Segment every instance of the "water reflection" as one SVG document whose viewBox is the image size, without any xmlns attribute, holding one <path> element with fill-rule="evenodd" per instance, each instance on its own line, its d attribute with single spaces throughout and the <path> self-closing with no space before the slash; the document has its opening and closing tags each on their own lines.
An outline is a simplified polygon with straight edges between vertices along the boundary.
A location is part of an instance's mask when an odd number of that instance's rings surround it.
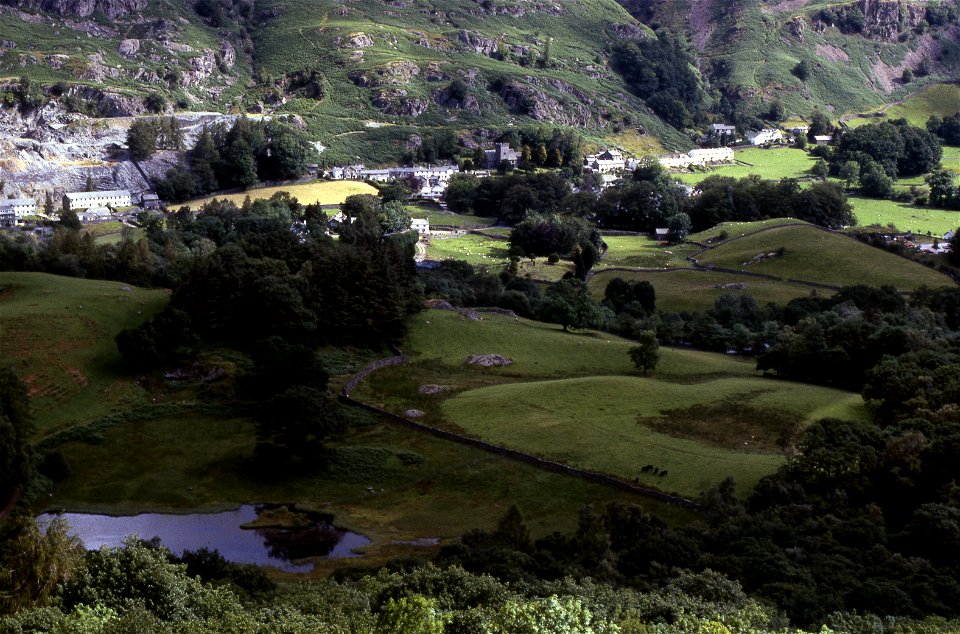
<svg viewBox="0 0 960 634">
<path fill-rule="evenodd" d="M 118 517 L 94 514 L 64 513 L 63 516 L 71 527 L 71 533 L 77 535 L 88 549 L 95 549 L 101 546 L 119 546 L 128 535 L 136 535 L 147 540 L 157 535 L 163 545 L 178 555 L 185 550 L 196 550 L 203 547 L 211 549 L 216 548 L 225 559 L 232 562 L 269 566 L 292 572 L 308 572 L 314 567 L 311 563 L 294 563 L 308 557 L 344 558 L 360 556 L 352 550 L 367 544 L 371 541 L 362 535 L 338 529 L 329 523 L 329 518 L 310 516 L 306 527 L 282 528 L 277 527 L 245 529 L 240 526 L 256 521 L 266 506 L 244 505 L 233 511 L 180 515 L 151 513 Z M 44 514 L 37 517 L 39 523 L 49 522 L 56 515 Z"/>
</svg>

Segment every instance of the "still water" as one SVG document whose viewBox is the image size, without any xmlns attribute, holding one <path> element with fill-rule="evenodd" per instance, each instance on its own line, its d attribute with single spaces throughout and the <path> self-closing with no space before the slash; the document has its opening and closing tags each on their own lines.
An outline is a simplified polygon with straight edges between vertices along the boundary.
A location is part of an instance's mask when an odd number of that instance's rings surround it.
<svg viewBox="0 0 960 634">
<path fill-rule="evenodd" d="M 362 535 L 338 529 L 321 518 L 302 528 L 267 528 L 245 529 L 240 525 L 255 521 L 262 506 L 244 505 L 233 511 L 181 515 L 150 513 L 121 517 L 65 512 L 63 516 L 71 527 L 71 533 L 77 535 L 88 549 L 95 549 L 101 546 L 119 546 L 128 535 L 136 535 L 143 539 L 159 537 L 162 544 L 176 554 L 201 548 L 216 549 L 227 561 L 268 566 L 291 572 L 308 572 L 314 567 L 311 563 L 295 563 L 307 557 L 345 558 L 361 556 L 353 550 L 371 542 Z M 44 514 L 37 517 L 37 522 L 44 523 L 54 518 L 55 514 Z"/>
</svg>

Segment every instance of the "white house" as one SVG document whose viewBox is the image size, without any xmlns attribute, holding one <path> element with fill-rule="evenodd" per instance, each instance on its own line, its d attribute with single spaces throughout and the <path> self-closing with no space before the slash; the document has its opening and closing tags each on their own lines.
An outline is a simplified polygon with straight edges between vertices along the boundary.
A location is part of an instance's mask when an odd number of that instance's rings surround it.
<svg viewBox="0 0 960 634">
<path fill-rule="evenodd" d="M 782 131 L 775 129 L 764 129 L 758 132 L 756 131 L 751 131 L 748 135 L 748 139 L 752 145 L 757 146 L 766 145 L 774 143 L 778 143 L 783 141 L 783 135 Z"/>
<path fill-rule="evenodd" d="M 710 136 L 718 138 L 726 134 L 732 137 L 736 137 L 736 127 L 731 125 L 723 124 L 712 124 L 710 130 Z"/>
<path fill-rule="evenodd" d="M 22 198 L 20 199 L 0 199 L 0 212 L 10 211 L 14 213 L 16 218 L 23 218 L 24 216 L 36 214 L 37 210 L 37 206 L 35 200 L 31 199 Z"/>
<path fill-rule="evenodd" d="M 425 218 L 411 218 L 411 228 L 417 231 L 421 236 L 430 232 L 429 223 L 429 219 Z"/>
<path fill-rule="evenodd" d="M 97 207 L 103 207 L 107 206 L 115 208 L 131 206 L 131 193 L 127 190 L 112 190 L 108 191 L 82 192 L 70 192 L 65 194 L 63 198 L 63 206 L 66 211 L 75 211 Z"/>
<path fill-rule="evenodd" d="M 626 162 L 624 156 L 620 151 L 613 149 L 607 149 L 597 154 L 585 156 L 583 170 L 605 174 L 623 170 L 626 166 Z"/>
<path fill-rule="evenodd" d="M 810 126 L 806 125 L 796 125 L 788 129 L 788 131 L 797 136 L 806 135 L 809 133 Z"/>
<path fill-rule="evenodd" d="M 826 145 L 830 144 L 833 140 L 833 135 L 815 135 L 814 138 L 816 145 Z"/>
<path fill-rule="evenodd" d="M 726 147 L 719 148 L 707 148 L 693 149 L 686 153 L 679 153 L 661 156 L 658 160 L 665 167 L 669 169 L 679 169 L 688 168 L 692 166 L 702 166 L 731 163 L 735 162 L 735 155 L 733 149 Z"/>
<path fill-rule="evenodd" d="M 693 149 L 688 152 L 688 155 L 695 164 L 703 165 L 714 164 L 733 163 L 735 160 L 734 150 L 728 147 L 722 147 L 718 148 L 707 148 Z"/>
</svg>

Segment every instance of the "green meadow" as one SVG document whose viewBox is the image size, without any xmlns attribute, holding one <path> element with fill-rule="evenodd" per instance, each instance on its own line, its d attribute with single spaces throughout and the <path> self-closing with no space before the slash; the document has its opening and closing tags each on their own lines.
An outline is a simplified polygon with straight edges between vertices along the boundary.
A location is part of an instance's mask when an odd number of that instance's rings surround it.
<svg viewBox="0 0 960 634">
<path fill-rule="evenodd" d="M 785 226 L 751 234 L 722 244 L 699 255 L 701 264 L 779 276 L 783 278 L 841 286 L 859 284 L 877 286 L 888 284 L 903 290 L 913 290 L 922 286 L 946 286 L 955 284 L 949 277 L 919 264 L 864 244 L 844 235 L 802 225 L 798 226 Z M 756 260 L 762 253 L 767 256 L 761 260 Z"/>
<path fill-rule="evenodd" d="M 772 148 L 768 149 L 752 147 L 735 151 L 736 164 L 719 166 L 706 171 L 684 172 L 674 175 L 681 181 L 690 185 L 695 185 L 709 176 L 718 175 L 740 178 L 755 174 L 765 179 L 778 180 L 784 178 L 797 178 L 810 175 L 810 171 L 816 159 L 803 150 L 791 148 Z"/>
<path fill-rule="evenodd" d="M 753 361 L 726 355 L 662 347 L 659 367 L 650 377 L 639 376 L 627 357 L 633 342 L 594 331 L 564 332 L 557 326 L 494 314 L 484 314 L 479 322 L 453 311 L 432 310 L 415 317 L 403 349 L 411 363 L 378 371 L 353 396 L 399 412 L 419 408 L 425 422 L 564 463 L 617 476 L 687 496 L 694 496 L 731 474 L 737 479 L 740 492 L 745 494 L 758 479 L 783 463 L 783 450 L 777 439 L 821 416 L 861 419 L 868 415 L 858 394 L 764 378 L 756 374 Z M 497 353 L 513 360 L 509 366 L 484 368 L 465 363 L 468 355 Z M 666 476 L 640 472 L 648 463 L 668 472 Z M 442 385 L 439 394 L 423 394 L 422 385 Z"/>
<path fill-rule="evenodd" d="M 601 271 L 590 277 L 588 285 L 594 297 L 598 299 L 603 297 L 606 286 L 612 280 L 618 277 L 628 281 L 648 281 L 655 288 L 657 309 L 666 312 L 701 312 L 712 308 L 717 299 L 724 295 L 749 295 L 761 304 L 772 302 L 782 305 L 797 297 L 807 296 L 812 293 L 827 294 L 832 292 L 799 284 L 716 271 L 697 270 L 688 268 L 658 272 L 654 271 Z"/>
<path fill-rule="evenodd" d="M 910 231 L 917 234 L 941 236 L 960 227 L 960 212 L 926 207 L 919 207 L 909 203 L 902 203 L 894 201 L 853 196 L 849 198 L 859 227 L 879 226 L 884 227 L 894 227 L 901 231 Z"/>
<path fill-rule="evenodd" d="M 167 291 L 136 288 L 121 282 L 87 280 L 36 273 L 3 272 L 0 278 L 0 357 L 15 362 L 15 369 L 27 385 L 39 434 L 43 435 L 84 421 L 148 403 L 148 393 L 140 387 L 122 370 L 114 339 L 121 329 L 138 325 L 166 305 Z"/>
<path fill-rule="evenodd" d="M 866 412 L 858 394 L 758 378 L 721 378 L 693 383 L 675 383 L 655 378 L 616 376 L 515 383 L 486 387 L 465 392 L 444 403 L 443 412 L 447 419 L 470 435 L 590 470 L 610 473 L 692 498 L 729 476 L 735 476 L 740 494 L 746 495 L 760 478 L 782 465 L 783 455 L 775 451 L 775 441 L 783 426 L 795 421 L 802 425 L 826 414 L 848 418 L 865 418 Z M 730 406 L 736 402 L 742 415 L 750 414 L 751 421 L 712 419 L 712 405 Z M 666 476 L 643 473 L 640 469 L 648 463 L 668 472 Z M 673 424 L 673 410 L 701 406 Z M 762 406 L 755 401 L 759 395 L 769 395 L 773 405 Z M 709 420 L 688 420 L 698 415 Z M 662 416 L 664 421 L 644 422 Z"/>
<path fill-rule="evenodd" d="M 886 106 L 873 111 L 869 114 L 882 111 L 886 117 L 854 117 L 846 120 L 847 126 L 856 127 L 880 121 L 904 118 L 914 125 L 924 127 L 930 116 L 935 115 L 947 117 L 960 112 L 960 85 L 954 84 L 935 84 L 925 88 L 920 92 L 890 106 Z"/>
</svg>

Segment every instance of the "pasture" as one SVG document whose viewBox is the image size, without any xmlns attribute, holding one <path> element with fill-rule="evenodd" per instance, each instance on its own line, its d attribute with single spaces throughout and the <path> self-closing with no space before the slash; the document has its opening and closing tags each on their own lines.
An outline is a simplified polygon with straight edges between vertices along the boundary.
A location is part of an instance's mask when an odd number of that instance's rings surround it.
<svg viewBox="0 0 960 634">
<path fill-rule="evenodd" d="M 896 201 L 853 196 L 848 199 L 853 207 L 858 227 L 874 226 L 887 227 L 893 226 L 902 231 L 911 231 L 916 234 L 942 236 L 947 232 L 957 229 L 960 224 L 960 215 L 955 211 L 925 207 L 918 207 L 909 203 L 901 203 Z"/>
<path fill-rule="evenodd" d="M 628 236 L 606 235 L 602 237 L 608 247 L 601 260 L 592 270 L 596 271 L 611 267 L 622 267 L 663 268 L 689 265 L 685 258 L 695 252 L 695 248 L 686 244 L 663 245 L 648 236 Z"/>
<path fill-rule="evenodd" d="M 781 465 L 784 457 L 776 448 L 777 439 L 789 426 L 802 426 L 826 414 L 858 419 L 866 416 L 860 395 L 793 383 L 756 378 L 720 378 L 692 383 L 674 383 L 656 378 L 617 376 L 503 384 L 466 391 L 443 403 L 442 411 L 446 419 L 470 435 L 580 467 L 613 474 L 691 498 L 730 475 L 736 477 L 739 494 L 746 495 L 759 479 Z M 726 420 L 709 406 L 723 403 L 740 408 L 740 417 Z M 666 477 L 640 471 L 648 463 L 668 472 Z M 671 420 L 679 406 L 692 409 Z"/>
<path fill-rule="evenodd" d="M 166 291 L 135 288 L 121 282 L 87 280 L 36 273 L 3 272 L 0 279 L 0 357 L 14 363 L 18 374 L 27 384 L 39 436 L 82 421 L 143 404 L 147 399 L 147 393 L 122 371 L 114 339 L 119 331 L 142 323 L 165 305 L 168 296 Z"/>
<path fill-rule="evenodd" d="M 499 270 L 507 266 L 508 260 L 509 243 L 505 240 L 474 234 L 465 233 L 460 235 L 448 237 L 432 236 L 426 246 L 426 259 L 431 260 L 448 260 L 453 259 L 465 261 L 475 266 L 483 266 Z"/>
<path fill-rule="evenodd" d="M 752 360 L 685 349 L 661 348 L 661 363 L 650 377 L 640 377 L 627 357 L 631 341 L 592 331 L 563 332 L 560 327 L 491 313 L 476 322 L 451 311 L 431 310 L 414 318 L 403 348 L 412 362 L 376 372 L 353 396 L 401 412 L 414 407 L 426 413 L 423 421 L 561 462 L 608 473 L 690 497 L 733 473 L 743 494 L 761 477 L 775 469 L 784 460 L 776 438 L 823 415 L 860 419 L 867 414 L 858 394 L 757 377 Z M 500 354 L 514 361 L 505 367 L 483 368 L 466 364 L 466 357 L 473 354 Z M 667 477 L 639 471 L 647 463 L 668 471 Z M 443 385 L 441 394 L 422 394 L 421 385 Z"/>
<path fill-rule="evenodd" d="M 242 205 L 247 196 L 252 200 L 261 199 L 268 199 L 276 193 L 281 192 L 286 192 L 303 204 L 316 204 L 329 205 L 340 204 L 349 196 L 359 194 L 369 194 L 376 195 L 377 191 L 374 187 L 366 183 L 357 181 L 317 181 L 309 183 L 295 184 L 251 189 L 238 193 L 216 195 L 187 201 L 182 204 L 193 210 L 198 210 L 209 201 L 226 199 L 238 205 Z"/>
<path fill-rule="evenodd" d="M 616 277 L 629 281 L 649 281 L 655 289 L 657 310 L 668 312 L 702 312 L 712 308 L 717 299 L 724 295 L 749 295 L 761 304 L 771 302 L 783 305 L 793 299 L 809 295 L 813 292 L 821 294 L 832 294 L 828 291 L 786 281 L 772 280 L 730 273 L 687 268 L 664 271 L 599 271 L 589 278 L 588 285 L 593 296 L 598 299 L 602 298 L 607 284 Z"/>
<path fill-rule="evenodd" d="M 765 179 L 776 180 L 784 178 L 799 178 L 809 174 L 816 159 L 803 150 L 791 148 L 774 148 L 768 149 L 750 147 L 735 150 L 736 164 L 719 166 L 706 171 L 684 172 L 673 175 L 687 185 L 695 185 L 709 176 L 718 175 L 740 178 L 755 174 Z"/>
<path fill-rule="evenodd" d="M 924 286 L 951 286 L 955 283 L 947 276 L 919 264 L 864 244 L 846 236 L 809 226 L 785 226 L 751 234 L 737 240 L 729 241 L 697 256 L 702 264 L 778 276 L 783 278 L 841 286 L 857 284 L 876 286 L 887 284 L 908 291 Z"/>
<path fill-rule="evenodd" d="M 856 127 L 872 123 L 901 118 L 905 118 L 912 124 L 923 128 L 930 116 L 935 115 L 946 117 L 960 112 L 960 85 L 952 84 L 933 84 L 920 92 L 894 104 L 880 108 L 870 113 L 883 112 L 886 116 L 857 117 L 848 115 L 845 120 L 850 127 Z"/>
</svg>

